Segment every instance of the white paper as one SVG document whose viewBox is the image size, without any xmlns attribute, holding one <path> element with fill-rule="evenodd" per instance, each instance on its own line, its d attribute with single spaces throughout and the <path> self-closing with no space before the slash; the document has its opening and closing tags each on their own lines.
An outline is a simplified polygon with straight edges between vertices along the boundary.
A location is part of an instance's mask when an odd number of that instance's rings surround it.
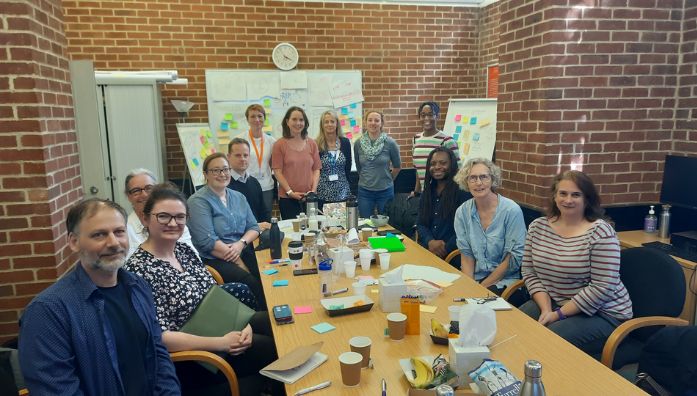
<svg viewBox="0 0 697 396">
<path fill-rule="evenodd" d="M 206 85 L 209 90 L 208 95 L 213 101 L 230 101 L 247 100 L 245 80 L 233 78 L 230 74 L 224 73 L 210 73 Z"/>
<path fill-rule="evenodd" d="M 319 106 L 323 107 L 332 106 L 332 98 L 330 90 L 332 83 L 332 76 L 328 74 L 319 74 L 321 75 L 311 74 L 308 78 L 309 95 L 310 106 Z"/>
<path fill-rule="evenodd" d="M 504 299 L 499 296 L 496 300 L 484 302 L 485 303 L 478 303 L 483 300 L 479 298 L 465 298 L 468 304 L 484 306 L 493 309 L 494 311 L 505 310 L 512 310 L 512 306 Z"/>
<path fill-rule="evenodd" d="M 337 108 L 364 101 L 362 94 L 361 87 L 350 80 L 346 79 L 347 80 L 335 80 L 331 87 L 331 94 L 333 105 Z"/>
<path fill-rule="evenodd" d="M 351 245 L 352 244 L 356 244 L 360 242 L 360 240 L 358 236 L 358 234 L 355 228 L 351 228 L 348 233 L 347 240 L 347 244 Z"/>
<path fill-rule="evenodd" d="M 403 280 L 421 279 L 439 284 L 444 283 L 451 283 L 458 279 L 462 275 L 446 272 L 434 267 L 423 265 L 404 264 L 382 275 L 383 277 L 391 273 L 401 270 Z"/>
<path fill-rule="evenodd" d="M 280 371 L 269 370 L 263 369 L 259 371 L 259 373 L 270 378 L 283 382 L 287 384 L 292 384 L 326 361 L 328 356 L 320 352 L 317 352 L 309 358 L 306 362 L 295 368 L 288 370 Z"/>
<path fill-rule="evenodd" d="M 246 79 L 246 95 L 249 100 L 258 100 L 269 97 L 274 98 L 280 97 L 280 83 L 278 74 L 275 72 L 271 72 L 267 73 L 251 73 Z"/>
<path fill-rule="evenodd" d="M 280 89 L 307 89 L 307 77 L 306 72 L 302 71 L 290 71 L 286 72 L 280 72 Z"/>
</svg>

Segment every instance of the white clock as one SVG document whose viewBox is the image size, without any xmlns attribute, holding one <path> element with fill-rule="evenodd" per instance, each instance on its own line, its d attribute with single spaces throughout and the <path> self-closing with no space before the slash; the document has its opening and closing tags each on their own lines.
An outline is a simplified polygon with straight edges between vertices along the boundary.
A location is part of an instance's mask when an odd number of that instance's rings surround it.
<svg viewBox="0 0 697 396">
<path fill-rule="evenodd" d="M 273 50 L 272 54 L 272 58 L 273 62 L 279 69 L 287 71 L 292 69 L 296 67 L 298 63 L 299 59 L 299 55 L 298 51 L 295 46 L 289 43 L 279 43 Z"/>
</svg>

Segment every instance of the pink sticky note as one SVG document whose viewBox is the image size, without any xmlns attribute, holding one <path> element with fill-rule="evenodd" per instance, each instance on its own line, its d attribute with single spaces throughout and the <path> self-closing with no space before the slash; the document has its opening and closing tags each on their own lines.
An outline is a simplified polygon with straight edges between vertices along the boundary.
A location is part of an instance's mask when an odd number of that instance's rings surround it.
<svg viewBox="0 0 697 396">
<path fill-rule="evenodd" d="M 344 119 L 343 118 L 340 122 L 342 126 L 345 126 L 346 124 L 346 120 Z"/>
<path fill-rule="evenodd" d="M 310 306 L 297 306 L 295 307 L 294 308 L 294 313 L 297 314 L 302 314 L 311 313 L 312 311 L 312 307 Z"/>
<path fill-rule="evenodd" d="M 462 116 L 462 115 L 459 114 L 455 116 L 455 121 L 458 122 L 461 120 Z"/>
</svg>

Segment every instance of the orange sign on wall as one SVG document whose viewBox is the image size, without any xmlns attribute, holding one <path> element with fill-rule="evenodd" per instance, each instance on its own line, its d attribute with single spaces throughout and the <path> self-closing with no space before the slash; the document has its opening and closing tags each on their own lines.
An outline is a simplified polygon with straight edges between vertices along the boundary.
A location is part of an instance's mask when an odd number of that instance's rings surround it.
<svg viewBox="0 0 697 396">
<path fill-rule="evenodd" d="M 498 94 L 499 70 L 499 65 L 492 65 L 487 67 L 487 98 L 497 98 Z"/>
</svg>

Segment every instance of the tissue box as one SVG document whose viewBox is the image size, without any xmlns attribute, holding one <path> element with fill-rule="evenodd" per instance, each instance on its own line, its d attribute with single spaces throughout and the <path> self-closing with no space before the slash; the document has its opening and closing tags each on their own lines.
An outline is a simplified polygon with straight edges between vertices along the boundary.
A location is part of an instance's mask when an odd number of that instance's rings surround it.
<svg viewBox="0 0 697 396">
<path fill-rule="evenodd" d="M 402 296 L 407 294 L 407 287 L 405 283 L 397 283 L 393 284 L 385 283 L 384 279 L 379 279 L 379 301 L 380 309 L 384 312 L 400 312 L 400 299 Z"/>
<path fill-rule="evenodd" d="M 328 256 L 333 260 L 334 272 L 337 274 L 344 274 L 344 261 L 354 261 L 354 252 L 351 248 L 345 247 L 342 248 L 332 248 L 328 250 Z"/>
<path fill-rule="evenodd" d="M 463 385 L 469 382 L 468 372 L 478 367 L 484 359 L 490 358 L 490 351 L 488 347 L 484 346 L 477 346 L 465 347 L 458 344 L 459 340 L 457 339 L 449 339 L 449 360 L 451 368 L 460 379 L 460 385 Z"/>
</svg>

